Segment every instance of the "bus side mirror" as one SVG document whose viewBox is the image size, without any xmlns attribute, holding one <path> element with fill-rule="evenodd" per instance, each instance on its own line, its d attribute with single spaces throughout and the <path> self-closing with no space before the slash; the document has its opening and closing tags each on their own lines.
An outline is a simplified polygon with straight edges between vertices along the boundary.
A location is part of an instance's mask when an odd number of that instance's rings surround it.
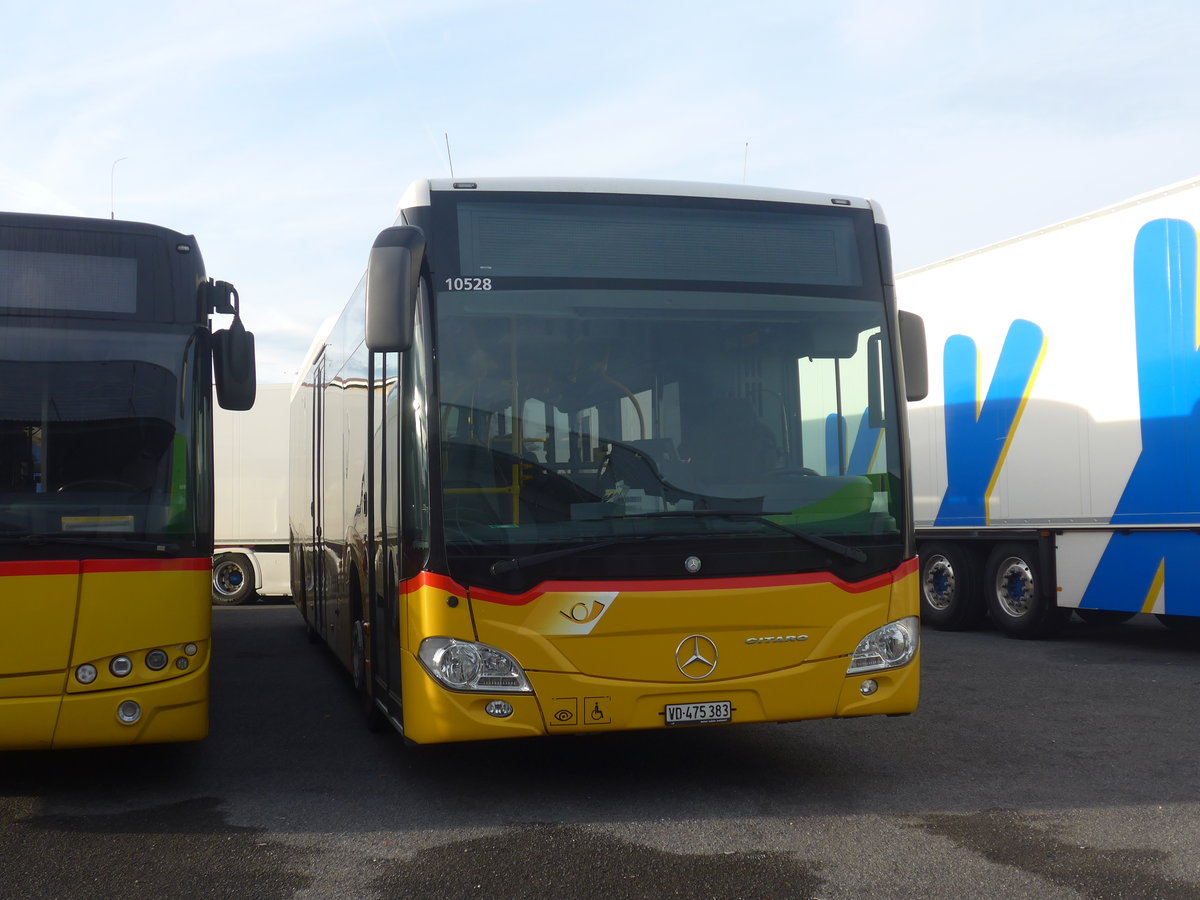
<svg viewBox="0 0 1200 900">
<path fill-rule="evenodd" d="M 908 401 L 920 401 L 928 395 L 928 372 L 926 338 L 923 319 L 916 314 L 899 311 L 899 327 L 903 369 L 906 387 L 906 397 Z"/>
<path fill-rule="evenodd" d="M 222 408 L 238 411 L 249 410 L 254 404 L 256 393 L 256 377 L 254 335 L 244 329 L 240 316 L 236 316 L 230 327 L 215 332 L 212 337 L 213 369 L 218 403 Z"/>
<path fill-rule="evenodd" d="M 416 226 L 397 226 L 383 230 L 377 237 L 371 250 L 367 269 L 365 343 L 372 352 L 403 352 L 412 345 L 415 314 L 421 268 L 425 249 L 425 236 Z"/>
</svg>

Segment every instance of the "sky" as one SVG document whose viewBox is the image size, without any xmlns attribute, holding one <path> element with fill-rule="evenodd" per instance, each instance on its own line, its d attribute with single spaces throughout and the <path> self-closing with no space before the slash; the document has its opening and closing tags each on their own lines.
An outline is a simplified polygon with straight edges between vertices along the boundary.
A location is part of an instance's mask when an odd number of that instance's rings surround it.
<svg viewBox="0 0 1200 900">
<path fill-rule="evenodd" d="M 172 2 L 168 0 L 0 0 L 6 52 L 0 58 L 0 210 L 145 220 L 197 236 L 210 275 L 238 286 L 245 325 L 256 334 L 260 383 L 290 382 L 321 323 L 338 312 L 361 276 L 374 235 L 394 222 L 396 202 L 415 178 L 455 176 L 571 175 L 743 183 L 870 197 L 881 204 L 892 231 L 896 270 L 902 272 L 1200 175 L 1200 95 L 1195 60 L 1200 41 L 1200 5 L 1193 0 L 1035 0 L 739 0 L 606 0 L 336 0 Z"/>
</svg>

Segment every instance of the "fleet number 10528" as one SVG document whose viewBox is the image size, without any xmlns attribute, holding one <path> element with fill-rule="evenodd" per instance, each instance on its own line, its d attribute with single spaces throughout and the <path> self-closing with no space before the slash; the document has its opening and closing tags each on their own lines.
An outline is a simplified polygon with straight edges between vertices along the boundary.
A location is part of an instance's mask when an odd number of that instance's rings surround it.
<svg viewBox="0 0 1200 900">
<path fill-rule="evenodd" d="M 492 290 L 492 278 L 470 277 L 449 277 L 444 279 L 444 283 L 446 290 L 453 291 L 488 291 Z"/>
</svg>

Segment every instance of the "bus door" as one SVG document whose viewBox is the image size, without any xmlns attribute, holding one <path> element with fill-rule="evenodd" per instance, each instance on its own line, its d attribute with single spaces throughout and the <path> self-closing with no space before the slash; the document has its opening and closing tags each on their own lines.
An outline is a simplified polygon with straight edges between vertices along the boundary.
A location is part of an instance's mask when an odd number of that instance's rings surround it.
<svg viewBox="0 0 1200 900">
<path fill-rule="evenodd" d="M 373 434 L 372 488 L 374 520 L 371 529 L 376 538 L 371 558 L 371 655 L 375 697 L 385 700 L 389 714 L 399 721 L 401 704 L 400 667 L 400 612 L 401 606 L 399 570 L 400 532 L 400 387 L 397 372 L 398 354 L 376 354 L 376 381 L 372 404 Z"/>
<path fill-rule="evenodd" d="M 309 609 L 307 615 L 311 626 L 323 639 L 327 639 L 326 606 L 328 587 L 328 581 L 323 534 L 324 512 L 324 419 L 326 380 L 325 376 L 326 360 L 323 352 L 314 363 L 312 374 L 312 431 L 311 435 L 312 485 L 310 511 L 312 518 L 312 531 L 313 541 L 310 559 L 311 589 L 309 593 Z"/>
</svg>

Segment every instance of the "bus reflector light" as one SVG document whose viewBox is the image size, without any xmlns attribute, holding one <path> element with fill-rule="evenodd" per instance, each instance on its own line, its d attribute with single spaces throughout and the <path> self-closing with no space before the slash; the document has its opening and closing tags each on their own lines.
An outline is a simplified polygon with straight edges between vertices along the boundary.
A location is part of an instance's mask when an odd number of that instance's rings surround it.
<svg viewBox="0 0 1200 900">
<path fill-rule="evenodd" d="M 92 683 L 96 680 L 98 672 L 95 666 L 89 663 L 85 663 L 77 667 L 75 674 L 77 680 L 82 684 L 88 685 Z"/>
<path fill-rule="evenodd" d="M 123 678 L 129 675 L 133 669 L 133 663 L 127 656 L 116 656 L 111 661 L 109 667 L 111 673 L 116 677 Z"/>
<path fill-rule="evenodd" d="M 126 700 L 121 703 L 117 709 L 117 718 L 122 724 L 131 725 L 137 722 L 141 716 L 141 710 L 140 706 L 136 701 Z"/>
<path fill-rule="evenodd" d="M 503 700 L 491 700 L 485 708 L 487 714 L 496 718 L 506 718 L 512 715 L 514 710 L 511 704 Z"/>
<path fill-rule="evenodd" d="M 147 667 L 154 671 L 160 671 L 165 668 L 168 662 L 168 655 L 162 649 L 155 649 L 148 652 L 145 660 Z"/>
</svg>

